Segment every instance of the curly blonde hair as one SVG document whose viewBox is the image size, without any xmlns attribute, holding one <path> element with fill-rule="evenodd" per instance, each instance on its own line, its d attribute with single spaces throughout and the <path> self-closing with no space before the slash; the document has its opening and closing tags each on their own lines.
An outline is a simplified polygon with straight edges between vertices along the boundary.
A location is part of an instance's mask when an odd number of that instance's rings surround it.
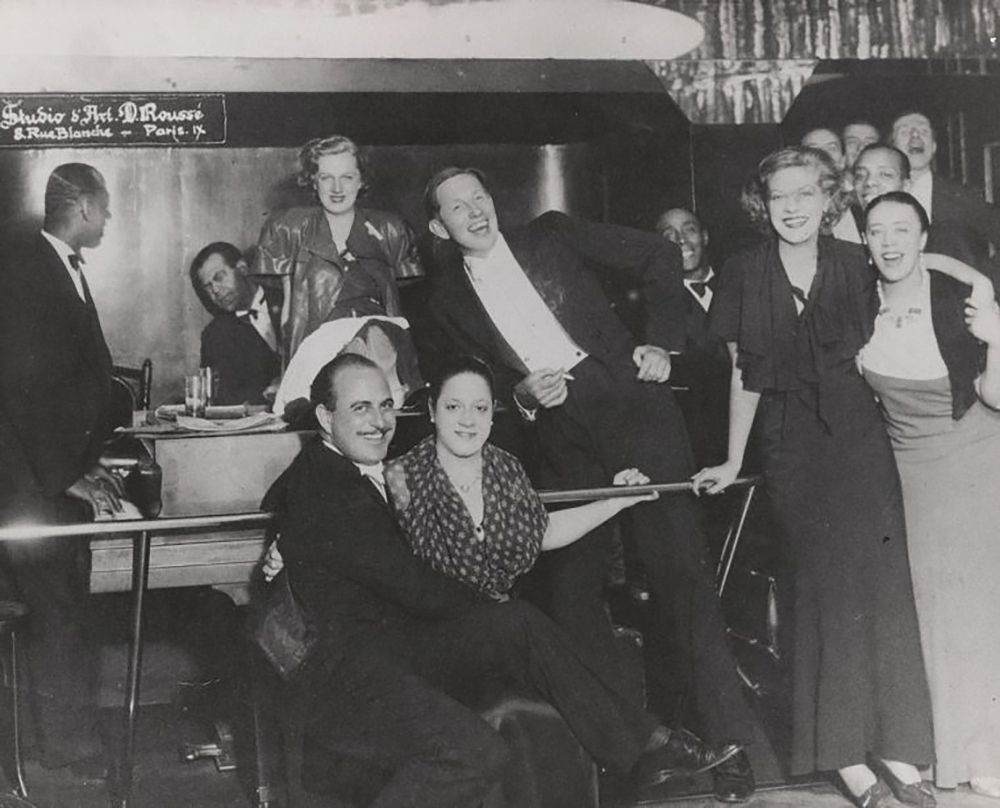
<svg viewBox="0 0 1000 808">
<path fill-rule="evenodd" d="M 804 146 L 791 146 L 774 151 L 763 159 L 746 183 L 741 194 L 741 204 L 755 226 L 764 233 L 769 233 L 773 230 L 768 207 L 769 182 L 778 171 L 788 168 L 798 167 L 815 169 L 818 173 L 818 184 L 821 190 L 830 199 L 821 221 L 821 230 L 828 233 L 849 207 L 851 192 L 830 156 L 825 152 L 815 148 Z"/>
</svg>

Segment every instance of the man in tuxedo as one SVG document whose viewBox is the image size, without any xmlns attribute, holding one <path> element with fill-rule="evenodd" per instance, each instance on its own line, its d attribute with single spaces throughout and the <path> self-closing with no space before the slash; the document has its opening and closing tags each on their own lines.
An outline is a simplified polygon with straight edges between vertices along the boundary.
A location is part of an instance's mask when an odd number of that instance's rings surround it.
<svg viewBox="0 0 1000 808">
<path fill-rule="evenodd" d="M 203 248 L 192 261 L 190 272 L 192 284 L 207 308 L 216 315 L 203 331 L 201 337 L 201 366 L 212 368 L 218 375 L 217 387 L 213 392 L 213 404 L 262 404 L 273 398 L 280 372 L 279 335 L 280 301 L 275 300 L 250 276 L 248 264 L 237 247 L 227 242 L 215 242 Z"/>
<path fill-rule="evenodd" d="M 502 738 L 474 712 L 452 697 L 487 677 L 508 679 L 538 692 L 559 711 L 584 748 L 602 764 L 634 775 L 643 783 L 660 782 L 677 771 L 710 769 L 738 752 L 737 746 L 710 752 L 686 731 L 665 729 L 641 709 L 627 703 L 590 668 L 555 624 L 525 602 L 494 602 L 427 566 L 410 552 L 387 501 L 382 463 L 395 430 L 395 409 L 387 380 L 374 361 L 354 354 L 341 354 L 321 369 L 310 390 L 321 435 L 305 447 L 266 495 L 262 508 L 278 513 L 280 552 L 293 592 L 317 630 L 317 647 L 296 683 L 305 712 L 303 786 L 315 790 L 336 760 L 366 763 L 386 774 L 372 808 L 478 806 L 500 776 L 508 755 Z"/>
<path fill-rule="evenodd" d="M 683 282 L 687 294 L 685 298 L 685 343 L 683 352 L 674 359 L 671 380 L 686 421 L 697 467 L 716 465 L 724 461 L 727 453 L 728 423 L 728 406 L 731 364 L 726 344 L 709 332 L 707 315 L 717 279 L 707 251 L 709 234 L 695 214 L 683 208 L 674 208 L 662 213 L 656 225 L 657 233 L 680 246 L 683 263 Z"/>
<path fill-rule="evenodd" d="M 99 512 L 120 509 L 120 486 L 98 462 L 104 442 L 110 433 L 109 410 L 112 362 L 83 270 L 82 249 L 98 247 L 111 214 L 109 194 L 102 175 L 90 165 L 72 162 L 53 169 L 46 186 L 44 228 L 27 240 L 7 245 L 0 258 L 4 292 L 0 297 L 0 457 L 0 510 L 5 524 L 29 521 L 53 524 L 86 521 Z M 50 768 L 70 765 L 81 775 L 100 775 L 103 768 L 100 742 L 96 730 L 96 656 L 86 637 L 87 578 L 86 545 L 80 539 L 63 538 L 4 545 L 17 586 L 30 611 L 29 663 L 41 720 L 42 764 Z"/>
<path fill-rule="evenodd" d="M 493 367 L 499 395 L 533 422 L 541 461 L 540 482 L 547 487 L 575 488 L 605 485 L 620 468 L 637 467 L 657 482 L 685 481 L 694 473 L 694 463 L 681 412 L 667 382 L 671 369 L 670 352 L 684 350 L 684 291 L 680 250 L 657 234 L 579 220 L 551 211 L 516 232 L 501 233 L 493 200 L 478 169 L 449 168 L 436 173 L 425 188 L 425 203 L 439 258 L 429 297 L 429 316 L 438 333 L 428 341 L 426 357 L 451 349 L 477 355 Z M 682 494 L 639 505 L 630 513 L 636 547 L 647 575 L 656 610 L 654 622 L 669 628 L 685 677 L 679 688 L 692 694 L 702 733 L 711 744 L 730 740 L 744 745 L 752 742 L 756 725 L 743 696 L 708 564 L 700 509 L 692 495 Z M 626 681 L 605 607 L 603 589 L 613 547 L 607 530 L 598 530 L 568 548 L 546 554 L 550 613 L 598 662 L 610 680 Z M 641 284 L 645 310 L 645 341 L 638 346 L 612 308 L 599 282 L 599 273 L 629 275 Z M 728 799 L 749 797 L 754 785 L 745 754 L 734 757 L 739 766 L 716 779 L 717 794 Z"/>
<path fill-rule="evenodd" d="M 990 254 L 990 245 L 1000 249 L 1000 210 L 986 201 L 981 192 L 954 180 L 936 175 L 932 169 L 937 146 L 934 128 L 929 118 L 922 113 L 914 111 L 902 114 L 895 119 L 890 130 L 889 142 L 905 154 L 909 161 L 911 183 L 909 191 L 923 206 L 932 224 L 946 224 L 961 231 L 971 250 L 977 266 L 986 261 Z"/>
</svg>

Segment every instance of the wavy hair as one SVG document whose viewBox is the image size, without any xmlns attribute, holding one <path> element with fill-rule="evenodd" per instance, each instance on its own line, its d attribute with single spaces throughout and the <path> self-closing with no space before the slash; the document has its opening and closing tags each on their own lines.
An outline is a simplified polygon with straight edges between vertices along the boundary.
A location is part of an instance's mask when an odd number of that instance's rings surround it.
<svg viewBox="0 0 1000 808">
<path fill-rule="evenodd" d="M 315 177 L 318 172 L 318 162 L 321 157 L 334 154 L 346 153 L 354 156 L 362 179 L 361 193 L 366 189 L 367 169 L 367 159 L 355 142 L 346 136 L 338 135 L 332 135 L 327 137 L 310 140 L 300 150 L 298 159 L 299 165 L 299 171 L 297 177 L 298 185 L 305 187 L 312 187 Z"/>
<path fill-rule="evenodd" d="M 741 204 L 753 223 L 761 232 L 769 233 L 773 230 L 768 207 L 769 182 L 778 171 L 788 168 L 810 168 L 818 171 L 818 184 L 821 190 L 830 199 L 821 221 L 822 232 L 828 232 L 850 206 L 850 193 L 841 174 L 828 154 L 818 149 L 805 146 L 791 146 L 774 151 L 763 159 L 746 183 L 741 194 Z"/>
</svg>

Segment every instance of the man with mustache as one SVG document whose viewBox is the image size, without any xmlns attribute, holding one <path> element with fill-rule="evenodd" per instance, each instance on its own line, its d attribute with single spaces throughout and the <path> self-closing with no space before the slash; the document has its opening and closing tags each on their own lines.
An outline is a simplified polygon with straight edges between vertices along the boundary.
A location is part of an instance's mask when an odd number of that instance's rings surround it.
<svg viewBox="0 0 1000 808">
<path fill-rule="evenodd" d="M 636 466 L 656 482 L 685 481 L 695 470 L 682 415 L 667 381 L 671 371 L 670 352 L 684 350 L 684 291 L 680 250 L 655 234 L 575 219 L 556 212 L 546 213 L 520 230 L 503 234 L 483 173 L 475 169 L 450 167 L 436 173 L 425 188 L 425 204 L 440 260 L 429 293 L 430 320 L 438 333 L 430 333 L 424 357 L 451 350 L 476 355 L 492 367 L 500 398 L 532 420 L 542 460 L 540 482 L 547 487 L 576 488 L 603 485 L 612 469 Z M 631 511 L 632 534 L 650 585 L 657 621 L 666 631 L 648 642 L 669 643 L 685 679 L 672 687 L 659 682 L 663 692 L 679 689 L 691 695 L 702 732 L 711 743 L 751 744 L 757 727 L 744 699 L 708 564 L 701 510 L 691 494 L 641 504 Z M 623 666 L 606 611 L 603 588 L 613 549 L 608 530 L 600 530 L 544 559 L 550 613 L 558 623 L 599 661 L 609 680 L 625 681 Z M 601 274 L 629 276 L 641 285 L 645 319 L 645 339 L 638 345 L 612 308 L 599 280 Z M 727 800 L 746 800 L 755 788 L 748 758 L 742 754 L 716 778 L 716 795 Z"/>
<path fill-rule="evenodd" d="M 932 224 L 948 224 L 963 231 L 975 258 L 975 265 L 981 265 L 989 256 L 989 245 L 1000 249 L 1000 210 L 985 201 L 981 192 L 954 180 L 936 175 L 933 170 L 933 161 L 938 147 L 933 124 L 925 114 L 912 110 L 897 117 L 890 128 L 889 142 L 907 156 L 910 165 L 911 183 L 909 191 L 923 206 Z"/>
<path fill-rule="evenodd" d="M 321 435 L 304 449 L 267 493 L 262 508 L 278 513 L 280 553 L 294 594 L 317 629 L 318 645 L 296 684 L 305 699 L 303 786 L 317 791 L 337 756 L 363 761 L 388 773 L 372 808 L 465 808 L 480 804 L 500 776 L 508 754 L 502 738 L 474 712 L 451 696 L 483 678 L 503 678 L 538 692 L 558 710 L 585 749 L 604 766 L 632 775 L 642 784 L 661 782 L 675 773 L 711 769 L 739 751 L 734 745 L 712 752 L 683 730 L 668 730 L 647 714 L 623 700 L 593 672 L 562 632 L 542 614 L 522 601 L 495 602 L 431 568 L 410 553 L 387 500 L 382 465 L 395 429 L 396 417 L 388 382 L 374 361 L 352 354 L 342 354 L 321 369 L 310 390 Z"/>
<path fill-rule="evenodd" d="M 215 317 L 204 329 L 201 336 L 201 365 L 218 373 L 219 383 L 213 394 L 213 403 L 226 405 L 247 403 L 260 404 L 273 400 L 275 385 L 280 375 L 280 301 L 266 291 L 249 273 L 249 267 L 240 250 L 228 242 L 214 242 L 201 250 L 191 263 L 190 276 L 196 292 Z"/>
</svg>

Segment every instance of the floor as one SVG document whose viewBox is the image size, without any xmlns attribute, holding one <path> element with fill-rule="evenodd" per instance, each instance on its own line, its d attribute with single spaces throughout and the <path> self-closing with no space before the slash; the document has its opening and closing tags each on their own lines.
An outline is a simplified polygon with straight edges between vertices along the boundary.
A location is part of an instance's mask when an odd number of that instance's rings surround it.
<svg viewBox="0 0 1000 808">
<path fill-rule="evenodd" d="M 147 628 L 149 639 L 143 671 L 143 706 L 140 713 L 132 808 L 256 808 L 252 735 L 246 703 L 227 684 L 240 658 L 231 640 L 236 613 L 225 597 L 204 589 L 150 593 Z M 746 807 L 797 806 L 804 808 L 846 808 L 851 804 L 827 778 L 783 786 L 780 761 L 788 758 L 787 686 L 781 651 L 780 571 L 775 582 L 753 570 L 771 568 L 760 554 L 763 544 L 749 538 L 740 553 L 723 600 L 729 624 L 737 633 L 735 645 L 743 673 L 753 689 L 747 691 L 767 735 L 750 748 L 755 770 L 764 784 Z M 121 596 L 96 597 L 102 622 L 104 724 L 113 733 L 121 728 L 128 604 Z M 63 772 L 49 772 L 29 760 L 25 770 L 31 802 L 38 808 L 104 808 L 121 805 L 102 783 L 85 784 Z M 693 781 L 671 781 L 654 790 L 638 795 L 609 782 L 602 782 L 602 808 L 703 808 L 720 805 L 711 798 L 709 777 Z M 213 721 L 221 715 L 237 716 L 234 735 L 238 765 L 236 771 L 219 772 L 210 760 L 183 761 L 180 750 L 184 743 L 208 743 L 214 740 Z M 1000 808 L 1000 801 L 979 797 L 964 789 L 937 792 L 940 808 Z M 0 786 L 0 808 L 24 805 L 6 798 Z M 778 588 L 778 607 L 770 596 Z"/>
</svg>

